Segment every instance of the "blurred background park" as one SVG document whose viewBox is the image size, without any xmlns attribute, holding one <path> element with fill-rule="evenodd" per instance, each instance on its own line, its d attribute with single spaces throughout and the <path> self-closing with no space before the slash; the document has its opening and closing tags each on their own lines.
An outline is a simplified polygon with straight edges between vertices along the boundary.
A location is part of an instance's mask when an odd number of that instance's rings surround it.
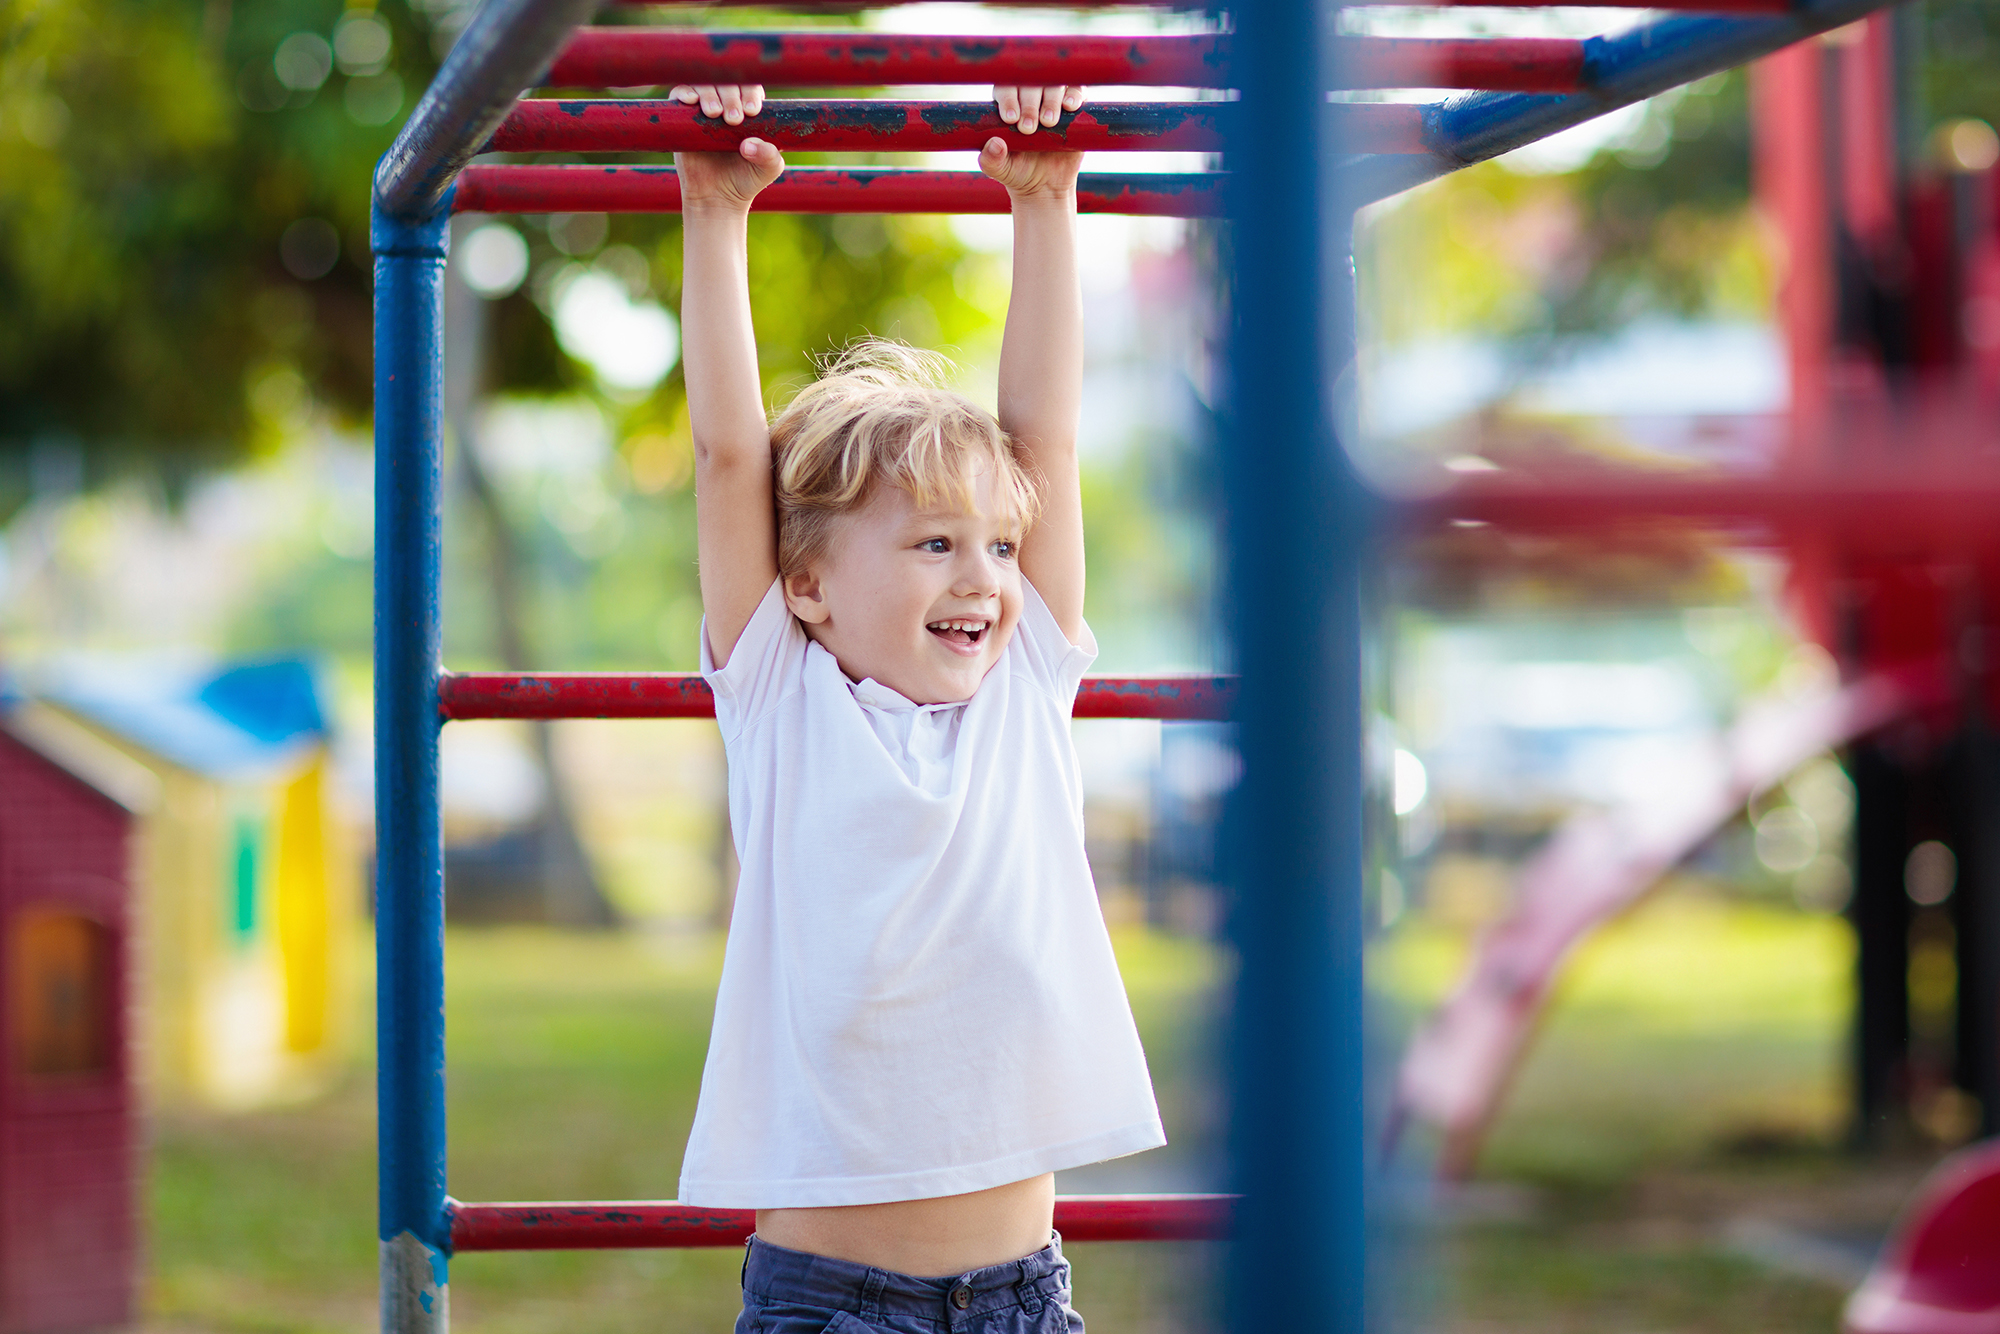
<svg viewBox="0 0 2000 1334">
<path fill-rule="evenodd" d="M 134 812 L 141 1327 L 161 1331 L 360 1331 L 376 1319 L 370 930 L 370 173 L 473 8 L 469 0 L 5 0 L 0 86 L 0 649 L 14 730 Z M 1939 910 L 1953 890 L 1948 838 L 1908 864 L 1921 931 L 1908 952 L 1910 1046 L 1894 1116 L 1856 1131 L 1853 755 L 1829 742 L 1720 821 L 1567 959 L 1537 1033 L 1467 1151 L 1419 1125 L 1402 1136 L 1380 1209 L 1401 1322 L 1434 1331 L 1828 1331 L 1915 1180 L 1989 1114 L 1950 1072 L 1958 966 Z M 1341 395 L 1354 465 L 1388 494 L 1417 497 L 1470 476 L 1623 468 L 1669 478 L 1753 473 L 1781 456 L 1797 386 L 1778 295 L 1789 254 L 1753 179 L 1752 74 L 1723 74 L 1367 209 L 1357 230 L 1361 359 Z M 1508 535 L 1472 520 L 1389 543 L 1371 580 L 1369 965 L 1386 1090 L 1407 1037 L 1460 981 L 1479 937 L 1518 909 L 1521 868 L 1569 822 L 1672 798 L 1751 701 L 1802 699 L 1840 679 L 1779 552 L 1710 532 L 1665 528 L 1615 543 Z M 708 722 L 474 723 L 444 732 L 452 1191 L 483 1200 L 670 1198 L 691 1114 L 732 890 L 720 744 Z M 694 670 L 698 629 L 690 442 L 679 373 L 677 220 L 572 214 L 457 220 L 448 282 L 445 663 L 454 669 Z M 1092 622 L 1107 673 L 1228 670 L 1213 600 L 1218 223 L 1091 217 L 1081 223 L 1089 333 L 1083 446 Z M 1069 1175 L 1075 1191 L 1221 1189 L 1216 826 L 1236 763 L 1224 725 L 1079 722 L 1091 859 L 1162 1097 L 1171 1147 Z M 951 351 L 972 394 L 989 401 L 1008 284 L 1005 218 L 759 216 L 750 233 L 760 353 L 775 403 L 848 339 L 873 332 Z M 737 1302 L 731 1252 L 471 1255 L 454 1264 L 454 1319 L 472 1331 L 724 1330 Z M 1904 159 L 1925 178 L 1988 183 L 2000 148 L 2000 11 L 1974 0 L 1916 0 L 1894 18 Z M 1099 1332 L 1211 1329 L 1211 1248 L 1077 1246 L 1079 1305 Z M 1028 11 L 923 4 L 841 17 L 676 8 L 663 21 L 732 26 L 873 23 L 915 31 L 1205 31 L 1202 15 Z M 1584 35 L 1627 22 L 1596 10 L 1359 10 L 1341 20 L 1355 33 Z M 1963 331 L 1974 352 L 2000 345 L 1999 304 Z M 1468 1153 L 1460 1181 L 1423 1184 L 1452 1152 Z"/>
</svg>

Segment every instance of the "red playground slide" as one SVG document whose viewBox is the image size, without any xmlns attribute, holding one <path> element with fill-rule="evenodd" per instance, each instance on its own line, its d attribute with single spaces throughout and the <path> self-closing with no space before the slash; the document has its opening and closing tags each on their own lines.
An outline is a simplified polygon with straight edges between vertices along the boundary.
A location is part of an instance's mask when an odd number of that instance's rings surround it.
<svg viewBox="0 0 2000 1334">
<path fill-rule="evenodd" d="M 1661 797 L 1575 815 L 1519 870 L 1513 907 L 1479 941 L 1465 979 L 1415 1036 L 1401 1066 L 1393 1127 L 1412 1117 L 1442 1132 L 1437 1169 L 1446 1179 L 1467 1176 L 1475 1165 L 1484 1137 L 1530 1040 L 1556 974 L 1580 939 L 1638 901 L 1661 877 L 1737 814 L 1748 799 L 1779 782 L 1814 755 L 1838 747 L 1946 694 L 1949 677 L 1940 667 L 1874 673 L 1852 683 L 1793 697 L 1752 702 L 1713 750 L 1705 780 Z"/>
</svg>

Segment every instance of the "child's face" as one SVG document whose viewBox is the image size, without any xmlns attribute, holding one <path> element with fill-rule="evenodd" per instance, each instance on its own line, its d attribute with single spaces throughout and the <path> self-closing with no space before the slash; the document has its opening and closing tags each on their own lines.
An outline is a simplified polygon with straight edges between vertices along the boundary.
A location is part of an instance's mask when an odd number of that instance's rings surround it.
<svg viewBox="0 0 2000 1334">
<path fill-rule="evenodd" d="M 972 478 L 977 511 L 920 511 L 910 494 L 897 486 L 882 485 L 862 508 L 840 518 L 826 554 L 810 571 L 785 580 L 787 604 L 853 681 L 872 678 L 921 705 L 969 699 L 1009 642 L 1023 607 L 1023 585 L 1018 560 L 1019 526 L 1001 514 L 991 470 L 982 470 Z"/>
</svg>

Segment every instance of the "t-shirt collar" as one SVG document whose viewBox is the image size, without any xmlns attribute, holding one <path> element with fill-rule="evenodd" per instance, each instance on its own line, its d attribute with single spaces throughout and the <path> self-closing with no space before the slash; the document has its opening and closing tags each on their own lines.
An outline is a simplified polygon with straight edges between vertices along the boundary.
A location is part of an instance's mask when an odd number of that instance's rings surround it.
<svg viewBox="0 0 2000 1334">
<path fill-rule="evenodd" d="M 856 701 L 862 705 L 893 713 L 910 712 L 935 712 L 962 707 L 965 701 L 918 705 L 893 689 L 871 678 L 864 678 L 860 683 L 850 683 L 850 689 Z"/>
</svg>

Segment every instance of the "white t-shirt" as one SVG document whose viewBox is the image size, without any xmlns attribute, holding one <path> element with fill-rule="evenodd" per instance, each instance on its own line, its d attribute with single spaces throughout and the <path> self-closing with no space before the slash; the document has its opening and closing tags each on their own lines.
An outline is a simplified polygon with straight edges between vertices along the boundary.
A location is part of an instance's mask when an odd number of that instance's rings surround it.
<svg viewBox="0 0 2000 1334">
<path fill-rule="evenodd" d="M 1145 1060 L 1085 860 L 1080 774 L 1069 731 L 1073 698 L 1096 645 L 1072 646 L 1032 587 L 1011 641 L 969 702 L 919 707 L 872 680 L 851 684 L 831 654 L 807 637 L 774 583 L 721 671 L 714 669 L 703 628 L 702 659 L 728 756 L 730 817 L 741 870 L 698 1108 L 682 1167 L 680 1200 L 705 1207 L 770 1208 L 857 1205 L 967 1193 L 1164 1144 Z"/>
</svg>

